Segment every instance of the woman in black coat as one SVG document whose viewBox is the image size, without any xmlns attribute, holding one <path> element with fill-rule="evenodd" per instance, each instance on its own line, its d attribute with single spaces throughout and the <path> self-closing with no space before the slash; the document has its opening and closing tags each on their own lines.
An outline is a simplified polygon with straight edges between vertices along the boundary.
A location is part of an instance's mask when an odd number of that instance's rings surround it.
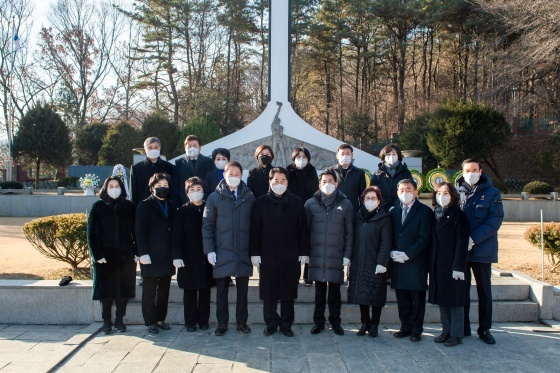
<svg viewBox="0 0 560 373">
<path fill-rule="evenodd" d="M 270 171 L 273 167 L 271 164 L 274 158 L 274 153 L 272 149 L 269 145 L 260 145 L 255 151 L 254 155 L 258 162 L 258 166 L 250 170 L 247 179 L 247 185 L 256 198 L 260 196 L 268 193 L 269 187 L 269 183 L 268 179 Z"/>
<path fill-rule="evenodd" d="M 360 304 L 361 321 L 362 325 L 356 335 L 362 336 L 368 331 L 370 337 L 377 337 L 381 311 L 385 304 L 387 293 L 387 269 L 392 243 L 392 222 L 389 214 L 379 206 L 382 200 L 381 190 L 377 187 L 371 186 L 363 191 L 360 197 L 361 207 L 356 216 L 354 232 L 354 242 L 351 261 L 348 292 L 348 303 Z M 371 317 L 369 310 L 371 306 Z"/>
<path fill-rule="evenodd" d="M 388 144 L 380 152 L 379 156 L 382 162 L 378 166 L 377 170 L 372 176 L 371 185 L 378 186 L 382 193 L 383 201 L 380 206 L 388 212 L 399 200 L 397 194 L 397 186 L 400 181 L 404 179 L 412 179 L 412 175 L 407 166 L 403 161 L 403 156 L 400 147 L 395 144 Z"/>
<path fill-rule="evenodd" d="M 87 235 L 93 273 L 93 290 L 92 299 L 101 301 L 103 324 L 102 330 L 107 334 L 111 333 L 111 309 L 114 301 L 116 308 L 115 329 L 120 332 L 127 331 L 123 320 L 128 300 L 135 297 L 136 262 L 135 261 L 136 247 L 134 235 L 135 213 L 135 205 L 127 199 L 126 189 L 121 179 L 113 175 L 106 179 L 100 192 L 100 200 L 94 203 L 88 216 Z"/>
<path fill-rule="evenodd" d="M 152 176 L 149 182 L 149 188 L 152 194 L 146 199 L 139 203 L 136 213 L 136 222 L 135 227 L 139 259 L 143 279 L 142 306 L 142 312 L 145 323 L 150 333 L 158 333 L 160 329 L 169 330 L 170 326 L 165 321 L 167 314 L 168 302 L 171 278 L 175 273 L 175 269 L 173 265 L 171 250 L 171 230 L 176 209 L 176 205 L 168 198 L 169 194 L 170 176 L 165 173 L 157 173 Z"/>
<path fill-rule="evenodd" d="M 185 325 L 189 332 L 195 331 L 197 322 L 201 330 L 207 330 L 209 326 L 211 287 L 215 285 L 213 277 L 213 269 L 203 251 L 202 234 L 202 220 L 205 204 L 203 200 L 204 193 L 203 180 L 197 177 L 192 177 L 185 182 L 185 191 L 188 197 L 189 201 L 178 209 L 174 219 L 172 245 L 173 263 L 177 270 L 177 285 L 184 290 L 183 300 Z"/>
<path fill-rule="evenodd" d="M 433 196 L 433 205 L 435 206 L 436 224 L 434 223 L 432 243 L 429 259 L 429 295 L 428 299 L 430 303 L 439 305 L 442 324 L 442 334 L 434 339 L 435 343 L 445 343 L 445 346 L 452 347 L 462 342 L 464 330 L 464 309 L 466 289 L 465 273 L 468 269 L 467 264 L 469 233 L 469 223 L 466 216 L 459 206 L 459 194 L 452 183 L 441 183 L 436 186 Z"/>
</svg>

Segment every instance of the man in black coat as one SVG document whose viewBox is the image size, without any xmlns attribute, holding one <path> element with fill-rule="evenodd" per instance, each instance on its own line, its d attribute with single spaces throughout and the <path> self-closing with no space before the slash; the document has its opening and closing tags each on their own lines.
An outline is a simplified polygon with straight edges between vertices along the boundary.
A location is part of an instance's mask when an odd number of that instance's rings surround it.
<svg viewBox="0 0 560 373">
<path fill-rule="evenodd" d="M 260 297 L 263 301 L 263 314 L 266 325 L 264 334 L 268 336 L 273 334 L 279 328 L 286 337 L 293 337 L 295 333 L 291 329 L 294 319 L 294 301 L 297 297 L 298 285 L 301 267 L 299 263 L 309 256 L 310 250 L 306 216 L 303 203 L 301 199 L 287 190 L 288 182 L 287 172 L 284 168 L 276 167 L 271 170 L 269 178 L 270 188 L 268 194 L 258 197 L 252 210 L 251 225 L 251 237 L 249 249 L 253 265 L 260 267 L 259 277 L 259 285 Z M 279 300 L 281 305 L 281 315 L 277 314 L 277 306 Z"/>
<path fill-rule="evenodd" d="M 210 158 L 200 154 L 201 146 L 199 139 L 194 135 L 188 135 L 184 141 L 185 151 L 185 157 L 176 160 L 173 172 L 173 178 L 172 199 L 181 206 L 189 201 L 185 191 L 185 182 L 192 177 L 196 176 L 204 179 L 209 171 L 213 170 L 215 167 L 213 160 Z"/>
<path fill-rule="evenodd" d="M 398 183 L 397 188 L 400 205 L 391 210 L 390 214 L 393 222 L 393 242 L 394 248 L 391 252 L 392 261 L 390 265 L 391 275 L 391 287 L 395 289 L 398 305 L 399 317 L 401 321 L 400 330 L 393 335 L 397 338 L 410 337 L 411 341 L 416 342 L 421 340 L 425 310 L 428 269 L 428 256 L 433 222 L 434 218 L 432 210 L 417 199 L 418 193 L 417 187 L 414 181 L 410 179 L 404 179 Z"/>
<path fill-rule="evenodd" d="M 160 154 L 161 144 L 158 138 L 154 137 L 149 137 L 144 142 L 144 148 L 146 155 L 146 159 L 133 165 L 131 169 L 131 200 L 136 206 L 151 195 L 148 185 L 150 178 L 157 173 L 166 173 L 173 176 L 173 165 L 166 161 L 160 158 Z"/>
<path fill-rule="evenodd" d="M 336 181 L 338 184 L 338 190 L 344 194 L 349 199 L 353 206 L 354 212 L 358 212 L 360 203 L 359 199 L 362 192 L 367 188 L 368 184 L 366 178 L 365 173 L 362 169 L 358 168 L 353 165 L 353 147 L 347 144 L 343 144 L 338 147 L 336 155 L 338 162 L 338 164 L 328 169 L 336 174 Z"/>
</svg>

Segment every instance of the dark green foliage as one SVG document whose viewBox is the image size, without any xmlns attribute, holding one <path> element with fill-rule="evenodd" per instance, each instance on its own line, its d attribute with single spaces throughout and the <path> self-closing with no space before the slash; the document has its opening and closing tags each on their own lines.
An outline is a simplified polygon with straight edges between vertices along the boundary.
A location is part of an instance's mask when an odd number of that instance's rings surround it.
<svg viewBox="0 0 560 373">
<path fill-rule="evenodd" d="M 184 152 L 184 140 L 189 135 L 196 135 L 199 139 L 202 146 L 220 138 L 221 134 L 220 128 L 217 123 L 203 116 L 199 116 L 191 119 L 180 132 L 179 139 L 177 143 L 177 149 L 178 153 Z M 213 149 L 203 149 L 204 154 L 210 154 Z"/>
<path fill-rule="evenodd" d="M 75 188 L 79 185 L 78 184 L 79 177 L 75 176 L 69 176 L 60 179 L 56 182 L 56 186 L 59 187 L 71 188 Z"/>
<path fill-rule="evenodd" d="M 5 189 L 23 189 L 23 184 L 19 182 L 15 181 L 8 181 L 4 182 L 0 182 L 0 188 Z"/>
<path fill-rule="evenodd" d="M 423 169 L 424 173 L 438 166 L 436 158 L 431 152 L 427 143 L 427 138 L 429 130 L 429 121 L 431 117 L 431 113 L 425 113 L 418 116 L 409 122 L 408 122 L 404 131 L 399 134 L 398 141 L 400 147 L 404 150 L 418 150 L 422 151 L 423 165 Z"/>
<path fill-rule="evenodd" d="M 507 193 L 508 191 L 506 184 L 500 179 L 492 178 L 491 181 L 493 186 L 496 188 L 503 194 Z"/>
<path fill-rule="evenodd" d="M 175 145 L 179 136 L 179 131 L 178 126 L 167 118 L 163 113 L 155 112 L 148 115 L 143 121 L 141 129 L 141 135 L 142 139 L 150 137 L 157 137 L 161 143 L 161 154 L 166 156 L 169 160 L 175 156 Z"/>
<path fill-rule="evenodd" d="M 553 192 L 553 189 L 551 185 L 545 182 L 541 181 L 532 181 L 524 186 L 523 188 L 523 192 L 526 192 L 532 194 L 547 194 Z"/>
<path fill-rule="evenodd" d="M 96 165 L 99 160 L 99 152 L 103 142 L 103 140 L 108 130 L 108 126 L 100 123 L 94 123 L 79 129 L 76 133 L 75 150 L 77 156 L 78 164 L 83 165 Z"/>
<path fill-rule="evenodd" d="M 113 166 L 117 164 L 122 164 L 127 167 L 132 165 L 133 159 L 133 153 L 132 149 L 142 147 L 142 139 L 139 133 L 139 131 L 126 122 L 120 122 L 110 128 L 104 138 L 102 146 L 99 152 L 99 164 L 104 165 Z"/>
</svg>

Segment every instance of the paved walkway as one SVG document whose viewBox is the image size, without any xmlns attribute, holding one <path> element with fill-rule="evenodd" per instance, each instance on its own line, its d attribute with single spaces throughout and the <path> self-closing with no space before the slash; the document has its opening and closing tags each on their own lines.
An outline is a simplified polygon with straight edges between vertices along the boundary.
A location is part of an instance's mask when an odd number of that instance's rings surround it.
<svg viewBox="0 0 560 373">
<path fill-rule="evenodd" d="M 392 335 L 398 325 L 385 325 L 377 339 L 356 336 L 357 325 L 343 325 L 347 335 L 338 336 L 328 329 L 316 336 L 309 333 L 311 325 L 294 325 L 295 338 L 288 338 L 278 333 L 266 338 L 262 333 L 263 325 L 251 325 L 253 334 L 243 335 L 231 330 L 223 337 L 213 336 L 213 330 L 190 333 L 178 325 L 173 325 L 172 330 L 154 335 L 146 334 L 144 326 L 132 325 L 126 333 L 106 335 L 99 333 L 87 342 L 87 337 L 99 328 L 100 324 L 85 326 L 34 326 L 0 325 L 0 372 L 119 372 L 318 372 L 322 373 L 359 372 L 432 372 L 436 371 L 455 372 L 557 372 L 560 362 L 560 330 L 537 324 L 511 323 L 498 323 L 492 330 L 498 344 L 489 347 L 475 336 L 466 338 L 463 344 L 452 349 L 433 342 L 433 337 L 440 333 L 439 324 L 426 324 L 422 342 L 417 343 L 395 339 Z"/>
</svg>

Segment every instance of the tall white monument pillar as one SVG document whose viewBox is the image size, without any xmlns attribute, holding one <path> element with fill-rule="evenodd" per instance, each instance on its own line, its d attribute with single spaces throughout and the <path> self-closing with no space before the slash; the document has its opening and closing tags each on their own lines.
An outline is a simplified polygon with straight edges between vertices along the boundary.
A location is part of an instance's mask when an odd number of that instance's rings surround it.
<svg viewBox="0 0 560 373">
<path fill-rule="evenodd" d="M 290 68 L 289 64 L 290 56 L 290 0 L 270 0 L 269 17 L 269 26 L 270 30 L 269 41 L 269 101 L 273 103 L 277 102 L 287 103 L 289 98 L 290 78 Z"/>
</svg>

